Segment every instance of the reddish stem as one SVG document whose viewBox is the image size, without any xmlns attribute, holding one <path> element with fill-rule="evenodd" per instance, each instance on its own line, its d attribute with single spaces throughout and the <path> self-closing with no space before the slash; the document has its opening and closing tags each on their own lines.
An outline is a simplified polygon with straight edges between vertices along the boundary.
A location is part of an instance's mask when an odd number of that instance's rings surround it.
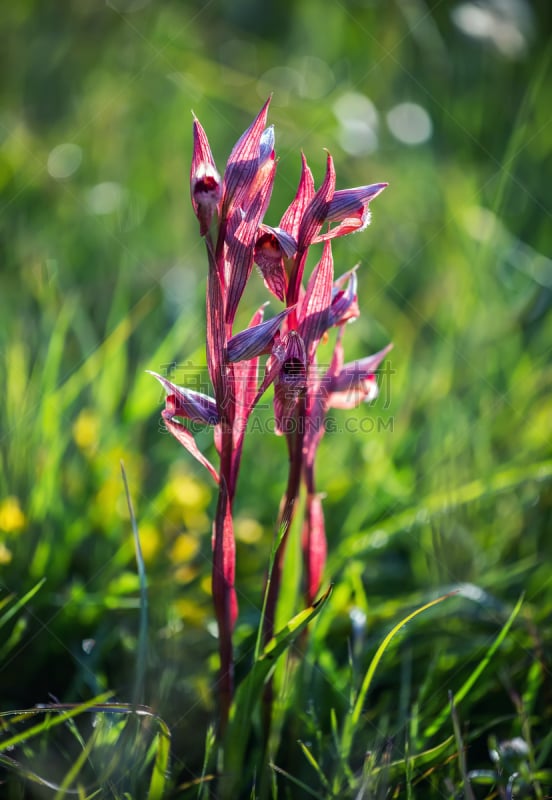
<svg viewBox="0 0 552 800">
<path fill-rule="evenodd" d="M 220 720 L 221 732 L 224 732 L 228 720 L 233 694 L 233 654 L 232 635 L 234 620 L 235 597 L 234 580 L 235 549 L 231 522 L 232 518 L 231 499 L 228 494 L 226 483 L 221 463 L 221 480 L 214 526 L 213 548 L 212 583 L 213 602 L 218 628 L 220 664 Z"/>
<path fill-rule="evenodd" d="M 274 629 L 277 603 L 280 591 L 287 540 L 295 509 L 300 489 L 302 469 L 302 451 L 304 436 L 304 425 L 305 399 L 302 395 L 298 400 L 295 417 L 294 432 L 287 437 L 289 457 L 289 466 L 288 481 L 279 512 L 276 534 L 281 536 L 274 562 L 269 584 L 264 623 L 263 642 L 267 643 L 274 634 Z"/>
</svg>

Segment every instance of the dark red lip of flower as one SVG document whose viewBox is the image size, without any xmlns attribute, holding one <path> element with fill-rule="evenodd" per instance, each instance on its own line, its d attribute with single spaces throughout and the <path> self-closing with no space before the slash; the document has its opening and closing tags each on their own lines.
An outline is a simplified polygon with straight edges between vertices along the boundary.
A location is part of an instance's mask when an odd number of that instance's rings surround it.
<svg viewBox="0 0 552 800">
<path fill-rule="evenodd" d="M 265 285 L 282 303 L 285 299 L 288 281 L 284 263 L 295 255 L 297 248 L 297 244 L 294 238 L 281 228 L 273 228 L 264 224 L 259 227 L 259 232 L 254 247 L 254 261 L 258 266 L 263 277 Z"/>
<path fill-rule="evenodd" d="M 206 134 L 198 120 L 194 116 L 193 131 L 194 146 L 190 174 L 190 185 L 192 205 L 200 224 L 200 235 L 205 236 L 209 229 L 211 221 L 218 208 L 222 195 L 222 183 L 214 161 Z"/>
<path fill-rule="evenodd" d="M 218 191 L 219 183 L 214 175 L 205 175 L 205 177 L 197 179 L 193 188 L 193 195 L 197 203 L 199 203 L 212 196 Z"/>
</svg>

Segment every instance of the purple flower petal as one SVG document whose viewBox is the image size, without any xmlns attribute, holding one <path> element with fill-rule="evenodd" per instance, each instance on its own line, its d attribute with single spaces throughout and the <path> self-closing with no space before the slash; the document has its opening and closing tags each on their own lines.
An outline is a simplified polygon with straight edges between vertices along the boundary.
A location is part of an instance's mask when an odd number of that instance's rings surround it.
<svg viewBox="0 0 552 800">
<path fill-rule="evenodd" d="M 170 433 L 190 452 L 192 456 L 208 470 L 216 482 L 220 482 L 219 474 L 211 463 L 200 451 L 191 432 L 176 420 L 172 418 L 168 410 L 163 410 L 162 415 L 165 424 Z"/>
<path fill-rule="evenodd" d="M 219 421 L 219 416 L 215 400 L 209 396 L 193 390 L 178 386 L 162 376 L 152 371 L 146 371 L 159 381 L 167 394 L 166 405 L 171 417 L 176 416 L 183 417 L 195 422 L 211 425 L 216 425 Z"/>
<path fill-rule="evenodd" d="M 331 155 L 328 153 L 327 158 L 326 173 L 323 183 L 315 194 L 305 210 L 301 219 L 297 236 L 298 250 L 293 269 L 290 275 L 287 296 L 287 303 L 296 303 L 299 297 L 301 284 L 309 246 L 314 241 L 326 218 L 329 205 L 335 189 L 335 171 Z"/>
<path fill-rule="evenodd" d="M 315 189 L 313 177 L 303 152 L 301 155 L 302 165 L 301 175 L 296 195 L 294 199 L 284 214 L 280 222 L 280 228 L 285 229 L 296 241 L 303 216 L 315 193 Z"/>
<path fill-rule="evenodd" d="M 387 353 L 391 350 L 394 345 L 390 344 L 380 351 L 372 355 L 344 365 L 338 374 L 333 377 L 329 386 L 329 406 L 335 408 L 349 409 L 358 406 L 361 402 L 373 400 L 378 395 L 378 389 L 375 371 Z"/>
<path fill-rule="evenodd" d="M 331 304 L 329 312 L 329 327 L 332 326 L 342 325 L 357 318 L 360 314 L 357 299 L 357 279 L 356 274 L 357 266 L 340 277 L 334 284 Z"/>
<path fill-rule="evenodd" d="M 323 182 L 303 214 L 297 237 L 298 243 L 298 250 L 302 251 L 312 243 L 317 235 L 321 227 L 326 220 L 335 189 L 335 171 L 331 155 L 328 152 L 327 157 L 326 174 Z"/>
<path fill-rule="evenodd" d="M 243 196 L 248 193 L 255 179 L 259 166 L 262 142 L 263 164 L 267 159 L 267 147 L 268 141 L 265 132 L 266 119 L 271 98 L 268 98 L 254 121 L 238 140 L 229 157 L 226 167 L 223 184 L 223 217 L 227 216 L 231 206 L 241 206 Z"/>
<path fill-rule="evenodd" d="M 229 275 L 226 308 L 226 322 L 232 326 L 238 305 L 253 267 L 254 247 L 258 229 L 269 203 L 274 181 L 276 166 L 274 161 L 270 161 L 257 177 L 255 185 L 255 194 L 248 206 L 244 217 L 235 229 L 228 241 L 225 258 L 229 268 Z"/>
<path fill-rule="evenodd" d="M 314 241 L 322 241 L 362 230 L 367 227 L 370 221 L 369 203 L 388 186 L 387 182 L 344 190 L 339 190 L 334 193 L 327 210 L 326 222 L 339 222 L 339 224 L 325 233 L 316 237 Z"/>
<path fill-rule="evenodd" d="M 235 335 L 228 341 L 227 350 L 227 357 L 229 362 L 236 362 L 252 358 L 264 353 L 270 352 L 274 337 L 283 321 L 292 309 L 288 307 L 274 317 L 267 321 L 246 329 Z"/>
<path fill-rule="evenodd" d="M 321 338 L 330 325 L 329 315 L 333 286 L 333 260 L 330 241 L 324 244 L 322 257 L 311 274 L 301 306 L 299 331 L 305 343 L 310 361 Z"/>
</svg>

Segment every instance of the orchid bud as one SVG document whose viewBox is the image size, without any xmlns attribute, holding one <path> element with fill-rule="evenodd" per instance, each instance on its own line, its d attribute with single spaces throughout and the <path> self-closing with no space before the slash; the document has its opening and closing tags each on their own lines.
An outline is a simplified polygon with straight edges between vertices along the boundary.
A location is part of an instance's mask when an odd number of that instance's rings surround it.
<svg viewBox="0 0 552 800">
<path fill-rule="evenodd" d="M 222 194 L 222 184 L 220 176 L 216 168 L 207 137 L 198 120 L 194 118 L 193 131 L 194 144 L 190 176 L 190 184 L 192 205 L 200 224 L 200 235 L 205 236 L 208 231 L 213 216 L 219 205 Z"/>
</svg>

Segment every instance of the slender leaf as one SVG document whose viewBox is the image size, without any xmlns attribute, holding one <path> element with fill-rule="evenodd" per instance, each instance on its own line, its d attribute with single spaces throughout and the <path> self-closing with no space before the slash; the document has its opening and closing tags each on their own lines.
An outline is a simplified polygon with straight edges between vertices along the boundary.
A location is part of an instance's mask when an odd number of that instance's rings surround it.
<svg viewBox="0 0 552 800">
<path fill-rule="evenodd" d="M 458 691 L 453 695 L 453 702 L 457 705 L 465 698 L 470 690 L 487 666 L 507 635 L 523 604 L 523 596 L 521 596 L 511 613 L 508 619 L 498 635 L 486 653 L 485 656 L 478 664 Z M 450 707 L 447 704 L 426 729 L 423 736 L 428 739 L 440 730 L 448 716 Z"/>
<path fill-rule="evenodd" d="M 297 614 L 269 641 L 248 675 L 238 689 L 230 714 L 229 722 L 224 741 L 224 770 L 221 789 L 221 797 L 232 798 L 237 782 L 242 774 L 244 757 L 251 725 L 253 712 L 261 696 L 265 682 L 273 671 L 278 659 L 287 649 L 311 620 L 315 618 L 326 604 L 331 594 L 331 586 L 316 603 Z"/>
<path fill-rule="evenodd" d="M 453 593 L 439 597 L 412 612 L 394 626 L 381 643 L 372 659 L 364 678 L 351 712 L 347 717 L 345 721 L 342 740 L 342 752 L 344 757 L 348 759 L 352 745 L 354 734 L 357 728 L 365 701 L 377 668 L 383 656 L 389 645 L 398 632 L 410 621 L 430 608 L 442 602 L 453 595 Z"/>
</svg>

